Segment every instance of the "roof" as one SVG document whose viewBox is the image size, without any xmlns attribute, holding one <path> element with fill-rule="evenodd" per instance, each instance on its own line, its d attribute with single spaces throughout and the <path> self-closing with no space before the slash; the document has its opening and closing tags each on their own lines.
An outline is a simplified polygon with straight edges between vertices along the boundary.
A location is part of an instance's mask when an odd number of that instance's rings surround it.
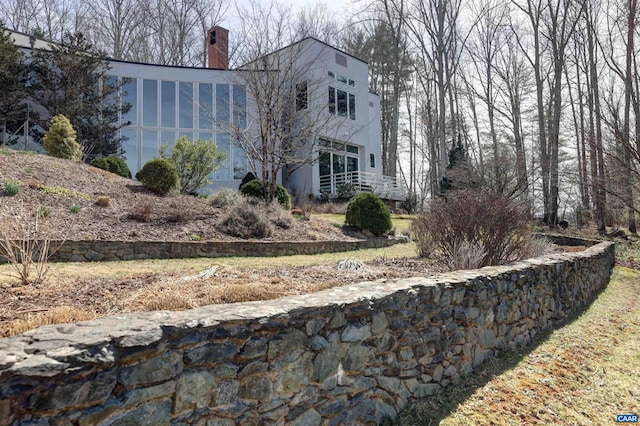
<svg viewBox="0 0 640 426">
<path fill-rule="evenodd" d="M 288 45 L 269 53 L 262 56 L 252 61 L 242 65 L 236 68 L 241 68 L 249 64 L 257 61 L 263 57 L 269 56 L 302 43 L 308 40 L 314 41 L 339 52 L 354 59 L 367 65 L 369 63 L 343 50 L 329 44 L 312 36 L 308 36 L 298 41 L 292 43 Z"/>
</svg>

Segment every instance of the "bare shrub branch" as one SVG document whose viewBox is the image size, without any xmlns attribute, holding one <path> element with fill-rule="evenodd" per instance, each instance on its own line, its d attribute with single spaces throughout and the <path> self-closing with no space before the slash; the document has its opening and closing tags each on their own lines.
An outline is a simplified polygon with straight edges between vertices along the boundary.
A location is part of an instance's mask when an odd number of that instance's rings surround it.
<svg viewBox="0 0 640 426">
<path fill-rule="evenodd" d="M 46 280 L 49 269 L 48 259 L 59 248 L 52 246 L 52 234 L 51 230 L 56 228 L 52 226 L 47 226 L 46 222 L 53 219 L 47 219 L 36 213 L 25 208 L 21 203 L 17 208 L 6 211 L 0 212 L 0 262 L 5 261 L 10 265 L 10 273 L 4 275 L 18 278 L 23 285 L 42 283 Z"/>
</svg>

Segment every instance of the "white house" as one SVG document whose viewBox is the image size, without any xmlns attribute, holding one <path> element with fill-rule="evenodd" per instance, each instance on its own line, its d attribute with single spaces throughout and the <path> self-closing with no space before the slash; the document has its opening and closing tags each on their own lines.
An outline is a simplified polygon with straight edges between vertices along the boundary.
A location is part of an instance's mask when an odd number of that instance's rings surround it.
<svg viewBox="0 0 640 426">
<path fill-rule="evenodd" d="M 228 31 L 220 26 L 209 30 L 208 68 L 179 67 L 110 60 L 110 79 L 124 79 L 123 102 L 129 102 L 132 107 L 121 119 L 129 124 L 121 129 L 123 138 L 122 152 L 133 175 L 148 161 L 157 156 L 161 145 L 174 142 L 177 137 L 185 135 L 192 139 L 213 139 L 220 150 L 228 154 L 225 164 L 211 176 L 213 184 L 209 190 L 227 187 L 237 188 L 241 180 L 250 169 L 246 154 L 229 131 L 231 127 L 250 130 L 256 125 L 251 118 L 256 116 L 256 102 L 247 91 L 242 69 L 228 70 Z M 313 38 L 307 38 L 282 49 L 272 55 L 294 53 L 296 67 L 303 71 L 296 82 L 297 95 L 291 106 L 292 110 L 311 109 L 322 111 L 322 118 L 308 146 L 314 148 L 302 153 L 307 163 L 287 173 L 286 185 L 293 193 L 320 195 L 322 190 L 336 195 L 346 184 L 354 191 L 372 191 L 389 200 L 403 200 L 405 187 L 393 177 L 382 177 L 380 97 L 368 92 L 368 63 Z M 22 48 L 46 48 L 46 43 L 15 32 L 14 39 Z"/>
</svg>

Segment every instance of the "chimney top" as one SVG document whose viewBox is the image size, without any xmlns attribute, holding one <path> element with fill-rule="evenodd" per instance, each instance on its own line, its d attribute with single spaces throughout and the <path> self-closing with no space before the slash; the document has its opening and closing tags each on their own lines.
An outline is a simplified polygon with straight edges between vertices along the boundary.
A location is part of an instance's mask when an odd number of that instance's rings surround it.
<svg viewBox="0 0 640 426">
<path fill-rule="evenodd" d="M 223 27 L 215 26 L 208 31 L 207 44 L 208 68 L 221 69 L 228 69 L 228 37 L 229 31 Z"/>
</svg>

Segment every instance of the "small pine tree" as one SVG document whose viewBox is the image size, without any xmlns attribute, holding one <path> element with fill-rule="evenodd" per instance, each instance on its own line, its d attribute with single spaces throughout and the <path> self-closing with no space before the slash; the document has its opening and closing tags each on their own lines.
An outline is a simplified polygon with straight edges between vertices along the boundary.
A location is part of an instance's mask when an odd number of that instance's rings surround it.
<svg viewBox="0 0 640 426">
<path fill-rule="evenodd" d="M 210 183 L 208 176 L 213 172 L 221 167 L 226 157 L 225 152 L 219 152 L 216 144 L 212 141 L 199 140 L 191 141 L 187 136 L 182 136 L 176 140 L 175 144 L 170 147 L 166 144 L 161 147 L 160 153 L 160 157 L 166 160 L 174 166 L 180 178 L 180 186 L 182 194 L 194 194 L 201 188 Z"/>
<path fill-rule="evenodd" d="M 43 137 L 43 145 L 46 150 L 48 155 L 55 157 L 78 161 L 82 159 L 82 152 L 79 145 L 76 140 L 76 133 L 70 121 L 63 115 L 57 115 L 52 119 L 50 128 Z"/>
</svg>

